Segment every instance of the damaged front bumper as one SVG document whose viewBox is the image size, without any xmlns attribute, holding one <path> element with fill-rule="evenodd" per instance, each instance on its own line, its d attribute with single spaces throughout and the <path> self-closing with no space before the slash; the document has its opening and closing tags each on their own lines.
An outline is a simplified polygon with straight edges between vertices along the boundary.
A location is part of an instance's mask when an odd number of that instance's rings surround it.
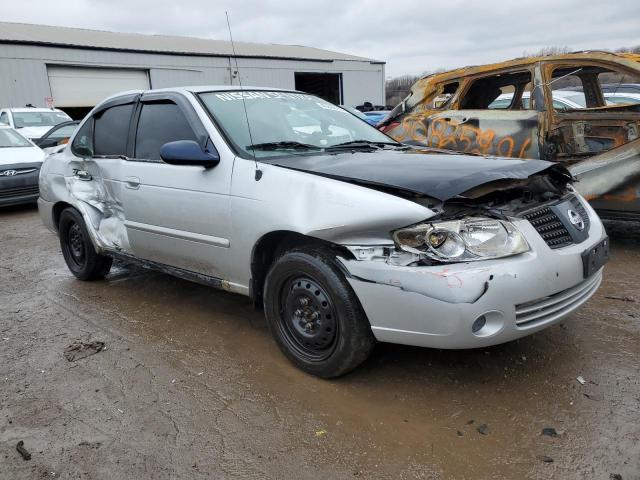
<svg viewBox="0 0 640 480">
<path fill-rule="evenodd" d="M 360 260 L 340 258 L 349 282 L 357 295 L 368 317 L 374 334 L 379 341 L 427 347 L 454 349 L 482 347 L 507 342 L 530 334 L 560 321 L 589 299 L 596 291 L 602 281 L 602 267 L 585 278 L 582 254 L 599 243 L 606 236 L 603 226 L 592 209 L 588 207 L 591 223 L 588 238 L 580 243 L 552 250 L 527 220 L 518 220 L 514 223 L 526 237 L 531 247 L 529 252 L 498 260 L 431 266 L 395 266 L 381 259 Z"/>
</svg>

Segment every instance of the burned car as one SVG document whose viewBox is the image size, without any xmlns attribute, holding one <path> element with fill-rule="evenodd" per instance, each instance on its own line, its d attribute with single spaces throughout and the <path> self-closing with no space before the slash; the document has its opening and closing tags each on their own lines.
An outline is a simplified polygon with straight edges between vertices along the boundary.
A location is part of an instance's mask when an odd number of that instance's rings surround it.
<svg viewBox="0 0 640 480">
<path fill-rule="evenodd" d="M 612 100 L 612 95 L 629 91 L 630 86 L 640 86 L 640 55 L 602 52 L 580 52 L 555 56 L 521 58 L 497 64 L 471 67 L 426 76 L 414 84 L 407 98 L 396 107 L 379 128 L 398 141 L 474 154 L 546 160 L 566 165 L 579 181 L 576 187 L 602 215 L 612 218 L 640 218 L 640 103 L 629 95 Z"/>
<path fill-rule="evenodd" d="M 116 258 L 250 297 L 265 312 L 268 325 L 280 348 L 292 362 L 310 374 L 331 378 L 346 373 L 365 360 L 377 341 L 441 348 L 475 348 L 510 341 L 552 325 L 586 302 L 600 285 L 609 243 L 599 218 L 573 187 L 565 167 L 544 161 L 498 160 L 415 149 L 399 144 L 350 113 L 313 95 L 293 91 L 225 86 L 131 92 L 106 99 L 85 118 L 63 152 L 47 158 L 41 171 L 39 210 L 45 225 L 59 236 L 62 253 L 71 272 L 82 281 L 105 278 Z"/>
</svg>

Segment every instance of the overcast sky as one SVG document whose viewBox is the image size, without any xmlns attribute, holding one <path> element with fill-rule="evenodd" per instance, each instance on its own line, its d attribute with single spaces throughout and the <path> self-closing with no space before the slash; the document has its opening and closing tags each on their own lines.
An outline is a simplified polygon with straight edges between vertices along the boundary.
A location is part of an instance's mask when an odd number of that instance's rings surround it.
<svg viewBox="0 0 640 480">
<path fill-rule="evenodd" d="M 595 1 L 579 0 L 498 1 L 420 0 L 347 0 L 318 2 L 303 0 L 32 0 L 25 1 L 2 0 L 2 21 L 21 22 L 142 33 L 169 34 L 228 39 L 224 11 L 229 11 L 235 41 L 307 45 L 387 61 L 387 75 L 416 74 L 432 70 L 505 60 L 549 46 L 566 46 L 572 49 L 608 49 L 640 45 L 640 0 Z"/>
</svg>

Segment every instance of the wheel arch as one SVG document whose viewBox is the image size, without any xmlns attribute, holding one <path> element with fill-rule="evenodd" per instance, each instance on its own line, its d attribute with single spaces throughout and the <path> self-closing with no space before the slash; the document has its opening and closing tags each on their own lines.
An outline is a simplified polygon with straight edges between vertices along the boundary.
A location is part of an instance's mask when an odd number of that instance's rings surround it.
<svg viewBox="0 0 640 480">
<path fill-rule="evenodd" d="M 315 245 L 327 247 L 335 251 L 337 255 L 341 255 L 347 258 L 354 258 L 349 250 L 341 245 L 293 231 L 287 230 L 277 230 L 265 234 L 257 240 L 252 249 L 251 256 L 251 276 L 249 288 L 249 295 L 256 308 L 262 308 L 263 304 L 263 293 L 265 280 L 268 272 L 271 266 L 277 258 L 285 252 L 296 247 Z"/>
<path fill-rule="evenodd" d="M 52 209 L 52 213 L 54 228 L 59 232 L 59 224 L 61 215 L 63 211 L 67 208 L 73 208 L 77 210 L 74 206 L 64 201 L 59 201 L 55 203 Z"/>
</svg>

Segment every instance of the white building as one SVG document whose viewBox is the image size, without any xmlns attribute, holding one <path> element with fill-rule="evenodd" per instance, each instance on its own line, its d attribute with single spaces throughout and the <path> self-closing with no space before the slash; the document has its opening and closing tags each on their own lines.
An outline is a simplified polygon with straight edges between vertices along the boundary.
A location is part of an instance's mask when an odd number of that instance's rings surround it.
<svg viewBox="0 0 640 480">
<path fill-rule="evenodd" d="M 355 106 L 367 101 L 383 106 L 385 97 L 385 63 L 380 61 L 304 46 L 235 42 L 235 59 L 230 42 L 188 37 L 132 34 L 26 24 L 0 22 L 0 107 L 53 106 L 66 110 L 72 117 L 79 118 L 106 96 L 123 90 L 193 85 L 238 85 L 238 74 L 244 86 L 268 86 L 300 90 L 316 94 L 335 103 Z"/>
</svg>

